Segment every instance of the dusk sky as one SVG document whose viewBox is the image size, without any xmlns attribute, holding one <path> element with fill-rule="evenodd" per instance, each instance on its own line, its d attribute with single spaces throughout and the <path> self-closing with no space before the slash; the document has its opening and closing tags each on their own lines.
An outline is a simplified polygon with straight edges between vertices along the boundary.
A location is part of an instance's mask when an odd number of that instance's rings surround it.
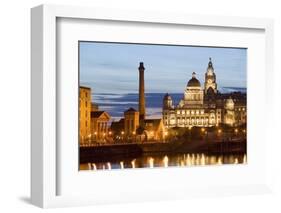
<svg viewBox="0 0 281 213">
<path fill-rule="evenodd" d="M 144 62 L 145 69 L 145 88 L 147 93 L 182 93 L 184 90 L 189 79 L 191 78 L 192 72 L 196 72 L 198 78 L 203 86 L 204 77 L 209 59 L 211 56 L 217 79 L 218 87 L 246 87 L 246 70 L 247 50 L 235 48 L 217 48 L 203 47 L 181 46 L 153 45 L 128 44 L 110 43 L 84 42 L 80 42 L 80 85 L 89 86 L 93 89 L 94 93 L 113 93 L 117 94 L 138 93 L 138 66 L 140 61 Z"/>
</svg>

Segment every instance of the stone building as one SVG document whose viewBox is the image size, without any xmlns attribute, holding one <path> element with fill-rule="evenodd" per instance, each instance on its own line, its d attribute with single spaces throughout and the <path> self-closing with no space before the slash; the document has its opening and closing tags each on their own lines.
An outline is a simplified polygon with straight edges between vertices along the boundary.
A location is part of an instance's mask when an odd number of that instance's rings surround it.
<svg viewBox="0 0 281 213">
<path fill-rule="evenodd" d="M 107 112 L 103 111 L 92 111 L 91 114 L 91 138 L 96 141 L 106 141 L 106 139 L 108 136 L 108 124 L 110 120 L 110 116 Z"/>
<path fill-rule="evenodd" d="M 202 89 L 200 81 L 196 78 L 196 74 L 192 72 L 192 77 L 188 82 L 183 97 L 176 106 L 172 98 L 167 92 L 163 99 L 163 118 L 165 128 L 178 127 L 188 127 L 197 126 L 202 127 L 217 126 L 221 124 L 226 124 L 232 126 L 238 126 L 246 123 L 247 112 L 246 111 L 246 94 L 239 92 L 224 94 L 220 93 L 217 88 L 216 76 L 211 58 L 210 58 L 205 75 L 205 81 Z"/>
<path fill-rule="evenodd" d="M 128 137 L 136 135 L 136 131 L 139 126 L 139 112 L 137 111 L 133 108 L 129 108 L 128 110 L 124 112 L 124 133 L 126 137 Z"/>
<path fill-rule="evenodd" d="M 104 140 L 108 135 L 108 124 L 110 119 L 110 115 L 107 112 L 103 111 L 99 111 L 98 105 L 92 102 L 91 93 L 91 88 L 83 86 L 79 86 L 79 133 L 80 143 L 89 143 L 93 141 L 94 140 Z"/>
<path fill-rule="evenodd" d="M 164 139 L 164 129 L 163 120 L 161 119 L 146 119 L 145 122 L 145 133 L 147 137 L 147 140 L 154 140 L 159 141 Z"/>
<path fill-rule="evenodd" d="M 82 86 L 80 86 L 79 91 L 79 126 L 80 142 L 83 143 L 89 140 L 91 136 L 91 129 L 90 125 L 91 121 L 91 88 Z"/>
</svg>

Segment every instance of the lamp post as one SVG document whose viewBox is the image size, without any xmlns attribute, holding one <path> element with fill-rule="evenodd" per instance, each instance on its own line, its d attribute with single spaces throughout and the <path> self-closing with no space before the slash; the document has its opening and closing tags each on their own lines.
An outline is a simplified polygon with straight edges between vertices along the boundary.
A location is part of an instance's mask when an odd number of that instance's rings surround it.
<svg viewBox="0 0 281 213">
<path fill-rule="evenodd" d="M 121 131 L 122 138 L 121 136 L 122 142 L 124 138 L 124 131 Z"/>
<path fill-rule="evenodd" d="M 88 137 L 88 143 L 91 143 L 91 134 L 89 134 Z"/>
<path fill-rule="evenodd" d="M 95 138 L 96 143 L 97 141 L 97 132 L 94 132 Z"/>
<path fill-rule="evenodd" d="M 133 137 L 133 141 L 135 144 L 136 140 L 136 135 L 135 137 L 136 133 L 134 130 L 132 133 Z"/>
<path fill-rule="evenodd" d="M 218 137 L 219 139 L 222 133 L 222 130 L 220 129 L 218 129 L 217 134 L 218 132 Z"/>
<path fill-rule="evenodd" d="M 204 135 L 205 137 L 205 128 L 201 128 L 201 132 L 202 134 L 203 140 L 205 140 Z"/>
</svg>

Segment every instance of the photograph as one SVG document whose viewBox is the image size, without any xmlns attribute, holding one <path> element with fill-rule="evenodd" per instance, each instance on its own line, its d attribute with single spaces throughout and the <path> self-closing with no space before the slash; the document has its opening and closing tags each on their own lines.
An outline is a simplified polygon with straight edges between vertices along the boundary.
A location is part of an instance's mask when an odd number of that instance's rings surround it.
<svg viewBox="0 0 281 213">
<path fill-rule="evenodd" d="M 94 172 L 102 170 L 139 169 L 178 167 L 209 166 L 247 164 L 247 48 L 178 45 L 164 44 L 120 43 L 114 42 L 78 41 L 79 72 L 78 99 L 78 127 L 79 171 L 90 170 Z"/>
</svg>

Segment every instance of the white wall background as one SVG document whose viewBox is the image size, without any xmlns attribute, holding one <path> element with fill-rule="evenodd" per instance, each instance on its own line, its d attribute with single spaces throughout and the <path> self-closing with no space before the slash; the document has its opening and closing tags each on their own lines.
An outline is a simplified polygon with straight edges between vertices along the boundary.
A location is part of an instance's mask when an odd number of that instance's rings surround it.
<svg viewBox="0 0 281 213">
<path fill-rule="evenodd" d="M 0 113 L 0 160 L 1 171 L 0 180 L 0 212 L 7 212 L 17 211 L 26 212 L 36 212 L 41 210 L 29 204 L 30 172 L 30 108 L 30 8 L 43 3 L 67 4 L 85 6 L 110 7 L 114 8 L 177 12 L 182 12 L 194 14 L 207 14 L 274 18 L 275 22 L 275 76 L 272 76 L 272 80 L 275 84 L 275 93 L 276 103 L 270 110 L 276 109 L 275 123 L 273 124 L 277 138 L 280 131 L 280 113 L 276 110 L 281 108 L 280 100 L 281 98 L 279 81 L 281 77 L 280 73 L 281 67 L 280 59 L 281 55 L 281 17 L 279 1 L 269 0 L 252 1 L 240 0 L 189 0 L 158 1 L 146 0 L 137 1 L 121 0 L 82 0 L 78 1 L 70 0 L 47 0 L 43 1 L 33 0 L 7 0 L 1 2 L 0 11 L 0 24 L 1 28 L 0 35 L 0 92 L 1 96 Z M 67 209 L 68 213 L 80 211 L 87 212 L 151 212 L 155 211 L 160 212 L 245 212 L 259 211 L 264 212 L 277 212 L 281 210 L 280 202 L 281 198 L 281 171 L 280 160 L 281 141 L 280 137 L 273 141 L 273 167 L 276 168 L 274 179 L 275 181 L 274 194 L 268 195 L 199 199 L 165 202 L 87 207 Z M 47 210 L 58 213 L 64 209 Z"/>
</svg>

